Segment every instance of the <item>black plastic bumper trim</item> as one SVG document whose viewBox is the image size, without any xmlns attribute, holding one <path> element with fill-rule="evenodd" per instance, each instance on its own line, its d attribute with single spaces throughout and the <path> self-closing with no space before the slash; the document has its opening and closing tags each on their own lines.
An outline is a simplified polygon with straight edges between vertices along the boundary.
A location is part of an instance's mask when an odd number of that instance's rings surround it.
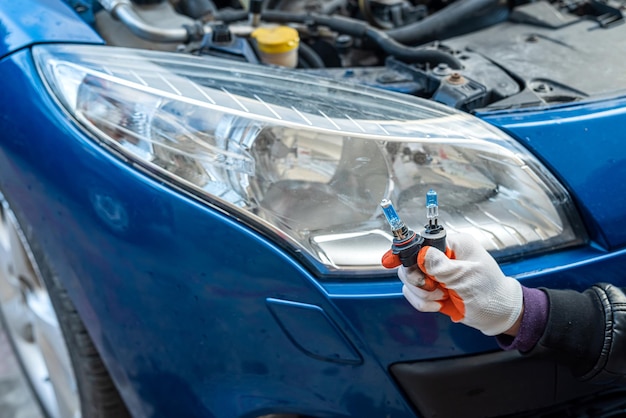
<svg viewBox="0 0 626 418">
<path fill-rule="evenodd" d="M 609 389 L 609 387 L 590 384 L 576 380 L 569 370 L 550 359 L 530 356 L 523 356 L 516 351 L 500 351 L 482 355 L 442 360 L 393 364 L 389 370 L 421 417 L 488 417 L 512 415 L 517 416 L 534 416 L 529 412 L 559 404 L 587 395 Z"/>
</svg>

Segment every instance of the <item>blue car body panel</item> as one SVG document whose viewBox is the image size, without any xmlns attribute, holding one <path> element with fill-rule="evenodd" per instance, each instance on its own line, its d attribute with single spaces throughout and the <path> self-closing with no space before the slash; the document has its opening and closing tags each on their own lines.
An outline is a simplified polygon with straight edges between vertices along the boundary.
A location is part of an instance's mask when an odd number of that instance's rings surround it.
<svg viewBox="0 0 626 418">
<path fill-rule="evenodd" d="M 78 43 L 102 43 L 101 39 L 91 28 L 78 18 L 74 11 L 63 2 L 58 0 L 43 0 L 41 1 L 5 1 L 0 8 L 0 58 L 20 49 L 39 43 L 67 42 Z"/>
<path fill-rule="evenodd" d="M 411 417 L 416 416 L 387 370 L 393 363 L 471 355 L 497 349 L 494 340 L 436 314 L 417 314 L 401 296 L 401 286 L 392 273 L 386 279 L 322 281 L 279 246 L 233 218 L 159 182 L 101 146 L 76 125 L 49 94 L 36 72 L 28 45 L 44 42 L 100 42 L 99 38 L 60 1 L 29 2 L 29 14 L 52 12 L 62 24 L 54 31 L 24 21 L 25 6 L 2 6 L 0 26 L 11 30 L 0 45 L 0 72 L 4 77 L 3 94 L 16 100 L 0 100 L 0 187 L 36 247 L 43 252 L 82 316 L 100 353 L 131 412 L 137 416 L 229 417 L 258 415 L 275 410 L 322 416 L 376 416 Z M 590 244 L 504 264 L 504 272 L 519 278 L 526 285 L 582 289 L 600 280 L 626 286 L 624 274 L 626 230 L 614 227 L 626 221 L 625 143 L 619 130 L 626 120 L 623 98 L 561 107 L 548 111 L 513 111 L 481 115 L 485 120 L 508 131 L 545 162 L 570 190 L 587 223 L 591 238 Z"/>
</svg>

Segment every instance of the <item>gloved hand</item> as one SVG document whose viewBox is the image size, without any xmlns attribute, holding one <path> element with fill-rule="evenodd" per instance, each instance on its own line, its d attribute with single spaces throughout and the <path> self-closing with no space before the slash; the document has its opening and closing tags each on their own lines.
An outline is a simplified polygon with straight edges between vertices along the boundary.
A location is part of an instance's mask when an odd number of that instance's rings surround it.
<svg viewBox="0 0 626 418">
<path fill-rule="evenodd" d="M 397 274 L 404 284 L 403 294 L 413 307 L 422 312 L 440 312 L 446 314 L 455 322 L 459 322 L 479 330 L 489 336 L 498 335 L 510 329 L 521 315 L 523 304 L 522 288 L 518 281 L 503 274 L 495 260 L 487 252 L 472 236 L 465 234 L 449 235 L 447 241 L 449 249 L 445 254 L 433 247 L 423 247 L 418 254 L 418 269 L 401 266 Z M 432 279 L 436 284 L 435 289 L 430 291 L 416 286 L 425 281 Z"/>
</svg>

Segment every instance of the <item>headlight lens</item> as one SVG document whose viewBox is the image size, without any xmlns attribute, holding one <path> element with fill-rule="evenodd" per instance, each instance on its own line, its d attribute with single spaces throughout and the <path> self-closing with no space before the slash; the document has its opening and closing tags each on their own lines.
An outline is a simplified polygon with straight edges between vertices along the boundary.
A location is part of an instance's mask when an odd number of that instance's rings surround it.
<svg viewBox="0 0 626 418">
<path fill-rule="evenodd" d="M 498 130 L 469 115 L 427 101 L 369 89 L 351 87 L 294 72 L 176 54 L 114 48 L 70 45 L 34 47 L 35 62 L 50 88 L 68 110 L 89 131 L 104 142 L 179 185 L 183 185 L 205 201 L 225 209 L 303 255 L 321 272 L 382 272 L 380 257 L 390 246 L 391 234 L 378 205 L 382 198 L 392 199 L 404 222 L 418 230 L 425 220 L 425 192 L 432 187 L 439 192 L 440 218 L 450 233 L 461 231 L 473 234 L 497 257 L 501 258 L 580 243 L 584 233 L 567 192 L 534 157 Z"/>
</svg>

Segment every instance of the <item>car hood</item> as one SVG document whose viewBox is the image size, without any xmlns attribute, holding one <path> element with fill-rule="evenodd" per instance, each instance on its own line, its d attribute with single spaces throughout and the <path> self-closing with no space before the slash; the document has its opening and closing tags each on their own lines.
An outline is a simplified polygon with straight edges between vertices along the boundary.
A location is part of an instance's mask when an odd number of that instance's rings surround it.
<svg viewBox="0 0 626 418">
<path fill-rule="evenodd" d="M 65 42 L 82 43 L 103 43 L 101 39 L 87 24 L 76 18 L 75 12 L 65 4 L 59 1 L 45 0 L 47 1 L 5 1 L 0 11 L 0 59 L 17 50 L 39 43 Z"/>
</svg>

